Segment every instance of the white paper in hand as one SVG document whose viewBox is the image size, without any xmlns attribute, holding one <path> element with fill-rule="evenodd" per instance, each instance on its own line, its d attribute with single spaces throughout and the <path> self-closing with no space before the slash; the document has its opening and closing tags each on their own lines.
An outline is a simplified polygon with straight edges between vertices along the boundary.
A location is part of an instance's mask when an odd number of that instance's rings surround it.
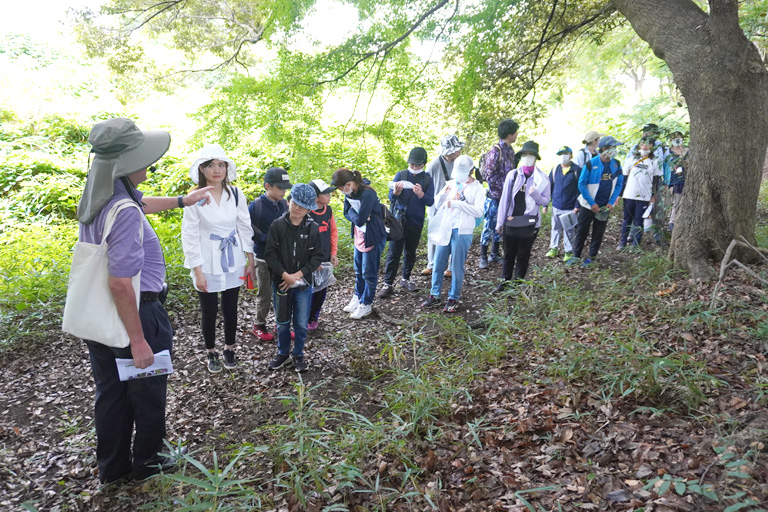
<svg viewBox="0 0 768 512">
<path fill-rule="evenodd" d="M 403 184 L 403 190 L 409 190 L 414 188 L 414 183 L 407 181 L 398 181 Z M 389 188 L 393 190 L 394 190 L 395 186 L 395 183 L 399 183 L 398 182 L 392 181 L 390 182 L 389 183 Z"/>
<path fill-rule="evenodd" d="M 646 209 L 643 214 L 642 217 L 642 218 L 646 219 L 650 218 L 653 208 L 654 204 L 652 202 Z"/>
<path fill-rule="evenodd" d="M 134 366 L 133 359 L 116 358 L 116 362 L 120 381 L 125 381 L 156 376 L 169 375 L 173 373 L 172 360 L 168 349 L 154 354 L 154 363 L 150 366 L 144 369 L 139 369 Z"/>
</svg>

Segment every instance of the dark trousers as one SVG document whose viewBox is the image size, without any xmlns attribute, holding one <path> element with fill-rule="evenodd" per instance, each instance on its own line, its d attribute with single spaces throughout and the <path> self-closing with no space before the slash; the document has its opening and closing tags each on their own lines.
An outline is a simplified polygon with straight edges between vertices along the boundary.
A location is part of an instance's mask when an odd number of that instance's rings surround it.
<svg viewBox="0 0 768 512">
<path fill-rule="evenodd" d="M 533 236 L 525 237 L 520 237 L 503 234 L 503 244 L 505 259 L 503 260 L 502 275 L 503 280 L 507 281 L 512 279 L 513 275 L 515 279 L 524 279 L 528 269 L 530 256 L 533 245 L 538 234 L 539 229 L 537 228 Z"/>
<path fill-rule="evenodd" d="M 320 312 L 323 305 L 325 301 L 327 292 L 327 287 L 314 293 L 313 291 L 311 302 L 309 318 L 309 322 L 318 321 Z"/>
<path fill-rule="evenodd" d="M 219 306 L 219 292 L 208 293 L 198 292 L 201 308 L 201 322 L 203 338 L 205 343 L 205 347 L 210 350 L 215 348 L 215 337 L 216 323 Z M 230 346 L 234 345 L 236 341 L 237 321 L 237 308 L 239 292 L 240 287 L 235 287 L 221 292 L 221 308 L 223 320 L 225 345 Z"/>
<path fill-rule="evenodd" d="M 423 224 L 419 225 L 414 225 L 404 224 L 404 237 L 400 240 L 394 241 L 390 241 L 385 266 L 385 273 L 384 282 L 389 285 L 393 285 L 395 281 L 401 257 L 404 250 L 405 254 L 403 265 L 402 274 L 403 279 L 409 279 L 416 260 L 416 251 L 422 234 Z"/>
<path fill-rule="evenodd" d="M 642 216 L 646 209 L 650 203 L 649 201 L 636 200 L 623 198 L 623 221 L 621 229 L 620 245 L 625 246 L 629 238 L 632 245 L 636 246 L 640 244 L 642 237 L 644 220 Z"/>
<path fill-rule="evenodd" d="M 587 237 L 589 233 L 590 226 L 594 225 L 592 228 L 592 235 L 589 253 L 590 258 L 596 257 L 601 246 L 608 221 L 600 221 L 595 218 L 595 213 L 591 211 L 588 207 L 581 207 L 579 211 L 578 222 L 576 230 L 576 239 L 573 248 L 573 256 L 580 258 Z"/>
<path fill-rule="evenodd" d="M 151 467 L 162 462 L 158 454 L 164 449 L 163 441 L 166 433 L 165 412 L 167 389 L 167 376 L 156 376 L 123 382 L 119 380 L 115 358 L 132 358 L 130 347 L 120 349 L 108 347 L 99 343 L 86 340 L 96 389 L 94 417 L 97 440 L 96 456 L 99 469 L 99 478 L 102 483 L 112 482 L 132 472 L 136 478 L 144 478 L 152 473 Z M 140 303 L 139 314 L 145 339 L 154 353 L 172 349 L 173 330 L 165 310 L 159 301 Z M 135 427 L 132 452 L 130 446 Z"/>
</svg>

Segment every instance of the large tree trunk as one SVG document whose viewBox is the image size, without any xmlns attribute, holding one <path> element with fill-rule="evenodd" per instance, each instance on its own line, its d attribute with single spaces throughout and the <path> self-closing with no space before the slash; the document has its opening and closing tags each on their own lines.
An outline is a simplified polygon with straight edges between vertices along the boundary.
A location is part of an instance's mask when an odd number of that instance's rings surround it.
<svg viewBox="0 0 768 512">
<path fill-rule="evenodd" d="M 676 267 L 689 270 L 693 277 L 712 277 L 711 260 L 720 259 L 732 239 L 742 236 L 754 244 L 757 204 L 762 168 L 768 144 L 768 72 L 756 48 L 744 35 L 738 24 L 738 0 L 710 0 L 710 14 L 705 13 L 690 0 L 612 0 L 615 7 L 628 19 L 639 36 L 647 42 L 656 55 L 667 63 L 689 108 L 691 123 L 690 151 L 691 155 L 679 216 L 674 229 L 670 253 Z M 747 252 L 735 255 L 741 259 L 753 258 Z"/>
</svg>

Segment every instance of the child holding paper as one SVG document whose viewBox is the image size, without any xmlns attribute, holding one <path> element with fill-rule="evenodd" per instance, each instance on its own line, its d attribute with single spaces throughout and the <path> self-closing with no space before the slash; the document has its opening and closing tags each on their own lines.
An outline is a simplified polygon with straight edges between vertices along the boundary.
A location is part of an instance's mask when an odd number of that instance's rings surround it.
<svg viewBox="0 0 768 512">
<path fill-rule="evenodd" d="M 576 222 L 574 218 L 579 210 L 578 198 L 579 194 L 578 184 L 581 168 L 571 160 L 573 155 L 571 148 L 563 145 L 556 154 L 562 158 L 562 163 L 557 165 L 550 173 L 549 178 L 551 190 L 552 212 L 550 249 L 545 256 L 552 259 L 558 255 L 560 240 L 562 236 L 565 253 L 563 261 L 568 261 L 573 255 L 572 244 L 575 239 L 575 228 Z M 543 212 L 546 213 L 546 206 Z"/>
</svg>

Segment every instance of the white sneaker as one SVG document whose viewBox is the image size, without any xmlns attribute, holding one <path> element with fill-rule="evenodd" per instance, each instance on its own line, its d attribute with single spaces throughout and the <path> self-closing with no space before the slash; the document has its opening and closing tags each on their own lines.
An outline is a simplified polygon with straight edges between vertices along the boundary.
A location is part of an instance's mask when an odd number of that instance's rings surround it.
<svg viewBox="0 0 768 512">
<path fill-rule="evenodd" d="M 355 295 L 354 294 L 349 302 L 343 309 L 344 312 L 351 313 L 355 312 L 358 307 L 360 304 L 359 298 Z"/>
<path fill-rule="evenodd" d="M 366 305 L 360 304 L 354 312 L 350 316 L 351 319 L 360 319 L 372 313 L 372 305 Z"/>
</svg>

